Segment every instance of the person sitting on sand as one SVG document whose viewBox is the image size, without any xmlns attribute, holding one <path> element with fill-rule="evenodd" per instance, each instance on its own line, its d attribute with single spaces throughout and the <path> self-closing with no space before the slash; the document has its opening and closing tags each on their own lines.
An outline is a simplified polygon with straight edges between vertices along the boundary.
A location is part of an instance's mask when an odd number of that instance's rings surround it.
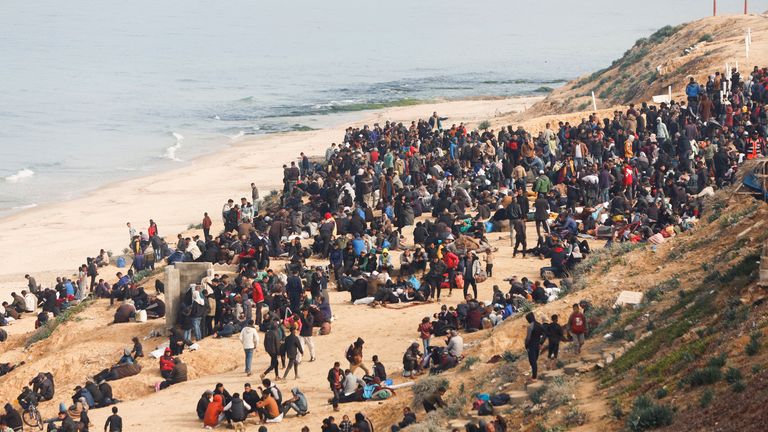
<svg viewBox="0 0 768 432">
<path fill-rule="evenodd" d="M 212 400 L 213 393 L 209 390 L 206 390 L 201 396 L 197 404 L 196 408 L 196 412 L 200 420 L 204 420 L 207 409 Z"/>
<path fill-rule="evenodd" d="M 132 301 L 127 300 L 119 306 L 115 312 L 114 317 L 113 323 L 125 323 L 129 322 L 131 318 L 135 317 L 136 309 Z"/>
<path fill-rule="evenodd" d="M 309 410 L 308 401 L 306 397 L 300 390 L 297 386 L 291 389 L 292 397 L 282 403 L 282 413 L 285 417 L 292 409 L 297 413 L 297 416 L 302 417 L 309 414 Z"/>
<path fill-rule="evenodd" d="M 164 389 L 172 385 L 187 381 L 188 377 L 187 372 L 187 366 L 180 358 L 176 357 L 174 360 L 174 366 L 170 373 L 169 377 L 164 381 L 156 383 L 154 387 L 156 391 Z"/>
<path fill-rule="evenodd" d="M 225 417 L 223 413 L 224 410 L 223 399 L 221 395 L 214 395 L 212 401 L 208 405 L 205 412 L 203 419 L 204 429 L 212 429 L 218 426 L 219 423 L 224 420 Z"/>
<path fill-rule="evenodd" d="M 262 423 L 277 423 L 282 421 L 283 415 L 280 411 L 276 400 L 274 399 L 269 391 L 264 391 L 260 400 L 256 405 L 258 414 Z"/>
<path fill-rule="evenodd" d="M 161 376 L 165 379 L 171 378 L 170 377 L 175 364 L 174 358 L 170 347 L 166 347 L 163 354 L 159 360 L 159 368 Z"/>
</svg>

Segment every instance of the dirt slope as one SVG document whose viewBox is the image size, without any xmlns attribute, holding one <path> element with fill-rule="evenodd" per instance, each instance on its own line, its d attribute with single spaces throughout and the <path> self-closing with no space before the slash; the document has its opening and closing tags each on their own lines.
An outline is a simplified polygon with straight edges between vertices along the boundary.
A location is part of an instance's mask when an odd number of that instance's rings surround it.
<svg viewBox="0 0 768 432">
<path fill-rule="evenodd" d="M 668 86 L 672 86 L 673 98 L 679 98 L 683 93 L 687 75 L 693 74 L 700 83 L 705 83 L 707 75 L 724 70 L 726 61 L 732 64 L 737 62 L 743 73 L 751 71 L 753 65 L 768 65 L 768 18 L 764 15 L 730 15 L 726 16 L 711 17 L 674 27 L 666 26 L 648 37 L 639 39 L 624 55 L 605 68 L 574 80 L 555 90 L 546 98 L 527 111 L 523 117 L 530 118 L 550 114 L 592 110 L 591 91 L 595 92 L 598 109 L 620 105 L 650 101 L 653 95 L 667 94 Z M 745 54 L 744 38 L 747 27 L 752 31 L 752 46 L 748 61 Z"/>
</svg>

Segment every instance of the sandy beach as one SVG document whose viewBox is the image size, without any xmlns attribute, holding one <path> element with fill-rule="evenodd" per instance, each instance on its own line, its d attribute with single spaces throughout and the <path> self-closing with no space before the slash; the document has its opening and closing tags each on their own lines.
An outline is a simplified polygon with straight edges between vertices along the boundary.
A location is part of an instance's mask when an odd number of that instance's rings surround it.
<svg viewBox="0 0 768 432">
<path fill-rule="evenodd" d="M 24 274 L 31 273 L 42 286 L 52 286 L 56 276 L 71 276 L 87 256 L 95 256 L 101 248 L 120 254 L 127 246 L 129 238 L 125 223 L 129 221 L 140 231 L 146 231 L 150 217 L 158 224 L 160 235 L 175 240 L 176 234 L 201 221 L 204 212 L 209 212 L 214 222 L 214 229 L 222 228 L 220 209 L 228 198 L 250 197 L 250 182 L 256 183 L 263 195 L 282 186 L 282 164 L 297 159 L 301 151 L 309 155 L 321 155 L 330 144 L 342 140 L 346 126 L 371 124 L 388 120 L 408 122 L 429 116 L 434 111 L 445 117 L 448 125 L 461 122 L 475 124 L 511 113 L 524 111 L 543 97 L 523 97 L 519 98 L 456 101 L 401 107 L 361 113 L 359 119 L 322 130 L 268 135 L 245 139 L 224 150 L 195 159 L 174 169 L 143 177 L 111 184 L 77 199 L 42 206 L 0 219 L 0 243 L 10 252 L 0 263 L 0 298 L 7 298 L 11 291 L 25 288 Z M 101 275 L 111 279 L 115 273 L 102 270 Z"/>
</svg>

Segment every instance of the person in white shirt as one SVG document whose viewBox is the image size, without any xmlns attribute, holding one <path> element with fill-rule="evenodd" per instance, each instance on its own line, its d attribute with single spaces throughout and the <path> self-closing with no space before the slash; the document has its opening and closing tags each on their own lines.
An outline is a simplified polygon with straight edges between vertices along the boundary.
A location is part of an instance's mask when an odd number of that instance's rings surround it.
<svg viewBox="0 0 768 432">
<path fill-rule="evenodd" d="M 245 372 L 248 377 L 252 374 L 251 369 L 254 349 L 255 351 L 259 345 L 259 336 L 254 324 L 254 320 L 248 320 L 247 325 L 242 330 L 239 337 L 244 349 L 245 357 Z"/>
</svg>

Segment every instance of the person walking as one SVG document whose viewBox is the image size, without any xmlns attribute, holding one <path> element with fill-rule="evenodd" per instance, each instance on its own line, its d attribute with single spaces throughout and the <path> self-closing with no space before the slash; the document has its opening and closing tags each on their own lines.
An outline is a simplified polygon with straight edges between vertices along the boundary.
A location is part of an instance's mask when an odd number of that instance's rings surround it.
<svg viewBox="0 0 768 432">
<path fill-rule="evenodd" d="M 245 373 L 250 377 L 252 373 L 251 368 L 254 350 L 259 346 L 259 338 L 258 333 L 254 325 L 254 320 L 248 320 L 247 325 L 242 330 L 240 334 L 240 340 L 243 346 L 245 357 Z"/>
<path fill-rule="evenodd" d="M 349 370 L 353 372 L 358 368 L 362 368 L 366 375 L 370 375 L 370 370 L 362 363 L 363 357 L 363 350 L 364 340 L 358 337 L 356 341 L 348 347 L 345 356 L 350 363 Z"/>
<path fill-rule="evenodd" d="M 294 378 L 299 379 L 298 369 L 299 363 L 298 357 L 299 353 L 303 355 L 304 353 L 301 342 L 295 334 L 296 330 L 292 327 L 289 334 L 284 341 L 284 346 L 285 352 L 289 360 L 288 364 L 284 372 L 283 379 L 284 381 L 286 379 L 292 367 L 294 371 Z"/>
<path fill-rule="evenodd" d="M 279 365 L 278 360 L 280 349 L 280 336 L 278 332 L 277 325 L 274 321 L 270 325 L 269 329 L 266 333 L 264 343 L 265 350 L 270 357 L 270 365 L 260 376 L 263 380 L 273 369 L 275 374 L 276 379 L 279 378 Z"/>
<path fill-rule="evenodd" d="M 526 319 L 529 324 L 527 331 L 525 342 L 525 347 L 527 351 L 529 361 L 531 368 L 531 377 L 530 381 L 532 382 L 537 380 L 538 367 L 537 364 L 541 345 L 546 335 L 545 329 L 543 325 L 536 321 L 535 316 L 533 312 L 530 312 L 526 315 Z"/>
</svg>

